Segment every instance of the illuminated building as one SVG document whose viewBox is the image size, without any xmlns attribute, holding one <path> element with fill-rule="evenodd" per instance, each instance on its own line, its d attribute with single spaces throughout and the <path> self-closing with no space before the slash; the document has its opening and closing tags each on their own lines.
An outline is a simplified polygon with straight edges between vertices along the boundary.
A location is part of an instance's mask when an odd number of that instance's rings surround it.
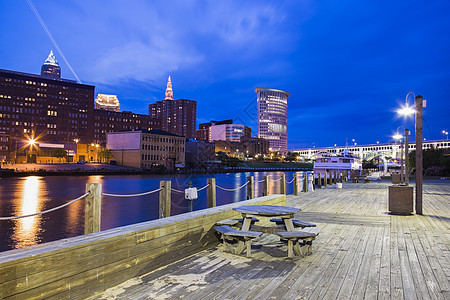
<svg viewBox="0 0 450 300">
<path fill-rule="evenodd" d="M 40 142 L 62 143 L 73 142 L 75 138 L 83 142 L 90 142 L 93 137 L 94 90 L 94 86 L 80 84 L 72 80 L 42 76 L 0 69 L 0 132 L 4 132 L 0 144 L 0 159 L 10 161 L 15 159 L 15 150 L 20 148 L 21 143 L 25 140 L 32 137 L 38 137 Z"/>
<path fill-rule="evenodd" d="M 98 94 L 97 98 L 95 100 L 95 109 L 101 109 L 105 110 L 110 111 L 120 112 L 120 104 L 118 99 L 116 95 Z"/>
<path fill-rule="evenodd" d="M 251 134 L 251 129 L 248 127 L 241 124 L 223 124 L 219 125 L 214 125 L 210 126 L 209 131 L 209 142 L 220 140 L 225 141 L 240 142 L 241 137 L 250 138 Z"/>
<path fill-rule="evenodd" d="M 160 129 L 160 121 L 149 116 L 125 112 L 110 111 L 102 109 L 94 109 L 94 98 L 95 86 L 80 84 L 75 81 L 59 78 L 60 70 L 52 51 L 42 68 L 42 75 L 38 75 L 0 69 L 0 162 L 15 162 L 17 157 L 25 156 L 20 161 L 40 161 L 39 157 L 35 159 L 34 155 L 45 155 L 46 150 L 38 148 L 27 154 L 22 150 L 28 139 L 37 138 L 37 143 L 64 145 L 65 150 L 70 150 L 69 144 L 104 144 L 106 140 L 106 133 L 113 131 L 144 129 L 142 130 Z"/>
<path fill-rule="evenodd" d="M 112 132 L 107 134 L 107 149 L 111 150 L 112 154 L 118 165 L 126 166 L 144 169 L 153 169 L 162 168 L 166 170 L 172 171 L 176 168 L 185 166 L 185 138 L 162 130 L 134 130 L 136 131 Z"/>
<path fill-rule="evenodd" d="M 160 122 L 162 130 L 181 136 L 188 138 L 194 138 L 196 129 L 196 109 L 197 103 L 193 100 L 183 99 L 173 100 L 172 82 L 169 76 L 164 100 L 149 105 L 149 113 L 150 117 L 158 119 Z"/>
<path fill-rule="evenodd" d="M 258 137 L 268 140 L 270 143 L 270 147 L 272 151 L 287 151 L 287 99 L 290 95 L 288 92 L 276 89 L 256 88 L 255 91 L 257 94 L 257 125 Z"/>
<path fill-rule="evenodd" d="M 61 78 L 61 69 L 52 51 L 51 51 L 48 57 L 45 61 L 41 68 L 41 76 L 50 78 L 54 78 L 58 79 Z"/>
<path fill-rule="evenodd" d="M 170 76 L 169 75 L 168 79 L 165 95 L 165 99 L 163 100 L 174 100 L 173 95 L 172 85 Z"/>
</svg>

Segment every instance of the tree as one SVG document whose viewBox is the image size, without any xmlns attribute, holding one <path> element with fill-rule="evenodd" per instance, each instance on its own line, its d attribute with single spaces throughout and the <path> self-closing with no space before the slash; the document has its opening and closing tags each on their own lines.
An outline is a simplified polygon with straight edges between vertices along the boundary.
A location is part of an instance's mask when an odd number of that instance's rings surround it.
<svg viewBox="0 0 450 300">
<path fill-rule="evenodd" d="M 450 156 L 444 156 L 445 149 L 436 149 L 433 148 L 429 149 L 423 149 L 423 168 L 425 175 L 446 176 L 450 174 Z M 416 152 L 412 150 L 409 154 L 409 165 L 411 170 L 415 168 L 416 164 L 415 158 Z"/>
<path fill-rule="evenodd" d="M 113 158 L 113 157 L 112 153 L 110 149 L 102 149 L 99 153 L 99 157 L 101 162 L 105 161 L 106 162 L 112 158 Z"/>
<path fill-rule="evenodd" d="M 67 155 L 66 151 L 62 148 L 56 148 L 53 152 L 53 156 L 60 159 L 60 163 L 62 158 L 66 158 L 67 156 Z"/>
</svg>

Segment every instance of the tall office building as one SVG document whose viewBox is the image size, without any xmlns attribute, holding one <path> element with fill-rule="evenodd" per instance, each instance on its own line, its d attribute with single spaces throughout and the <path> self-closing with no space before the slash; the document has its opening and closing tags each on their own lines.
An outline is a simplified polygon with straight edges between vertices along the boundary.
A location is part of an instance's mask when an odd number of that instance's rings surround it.
<svg viewBox="0 0 450 300">
<path fill-rule="evenodd" d="M 165 99 L 149 105 L 149 115 L 153 118 L 159 119 L 162 130 L 181 136 L 188 138 L 195 138 L 196 128 L 196 101 L 192 100 L 184 99 L 173 100 L 173 93 L 170 75 L 169 77 L 165 94 Z"/>
<path fill-rule="evenodd" d="M 47 77 L 50 78 L 54 78 L 58 79 L 61 78 L 61 69 L 52 51 L 51 51 L 48 57 L 45 61 L 41 68 L 41 76 Z"/>
<path fill-rule="evenodd" d="M 288 92 L 276 89 L 256 88 L 255 91 L 257 94 L 257 125 L 258 137 L 268 140 L 270 143 L 270 147 L 272 151 L 287 151 L 287 99 L 290 95 Z"/>
</svg>

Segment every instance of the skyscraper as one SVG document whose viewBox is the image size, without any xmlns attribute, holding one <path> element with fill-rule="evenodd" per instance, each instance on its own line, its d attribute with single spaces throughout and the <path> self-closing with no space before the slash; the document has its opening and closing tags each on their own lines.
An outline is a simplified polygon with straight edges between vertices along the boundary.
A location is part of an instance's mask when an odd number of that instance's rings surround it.
<svg viewBox="0 0 450 300">
<path fill-rule="evenodd" d="M 270 142 L 270 147 L 272 151 L 287 151 L 287 99 L 290 95 L 288 92 L 276 89 L 256 88 L 255 91 L 257 94 L 257 116 L 258 114 L 257 125 L 258 137 L 266 139 Z"/>
<path fill-rule="evenodd" d="M 195 138 L 196 128 L 196 100 L 181 99 L 173 100 L 173 93 L 171 79 L 169 75 L 165 95 L 165 99 L 149 105 L 149 115 L 153 118 L 160 119 L 161 129 L 171 133 L 188 138 Z"/>
<path fill-rule="evenodd" d="M 41 68 L 41 76 L 47 77 L 50 78 L 54 78 L 58 79 L 61 78 L 61 69 L 52 51 L 51 51 Z"/>
</svg>

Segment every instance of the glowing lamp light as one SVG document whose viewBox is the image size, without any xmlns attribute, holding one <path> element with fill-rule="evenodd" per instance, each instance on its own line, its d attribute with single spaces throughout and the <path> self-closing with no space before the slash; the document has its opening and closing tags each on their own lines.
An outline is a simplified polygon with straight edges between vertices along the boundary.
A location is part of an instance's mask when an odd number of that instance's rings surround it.
<svg viewBox="0 0 450 300">
<path fill-rule="evenodd" d="M 36 140 L 34 139 L 29 139 L 27 143 L 29 144 L 27 145 L 34 146 L 36 144 Z"/>
<path fill-rule="evenodd" d="M 401 134 L 397 133 L 396 134 L 392 136 L 395 140 L 399 140 L 402 139 L 403 136 Z"/>
<path fill-rule="evenodd" d="M 399 115 L 408 116 L 413 114 L 416 113 L 416 110 L 412 107 L 407 104 L 401 107 L 401 108 L 397 110 L 397 112 Z"/>
</svg>

